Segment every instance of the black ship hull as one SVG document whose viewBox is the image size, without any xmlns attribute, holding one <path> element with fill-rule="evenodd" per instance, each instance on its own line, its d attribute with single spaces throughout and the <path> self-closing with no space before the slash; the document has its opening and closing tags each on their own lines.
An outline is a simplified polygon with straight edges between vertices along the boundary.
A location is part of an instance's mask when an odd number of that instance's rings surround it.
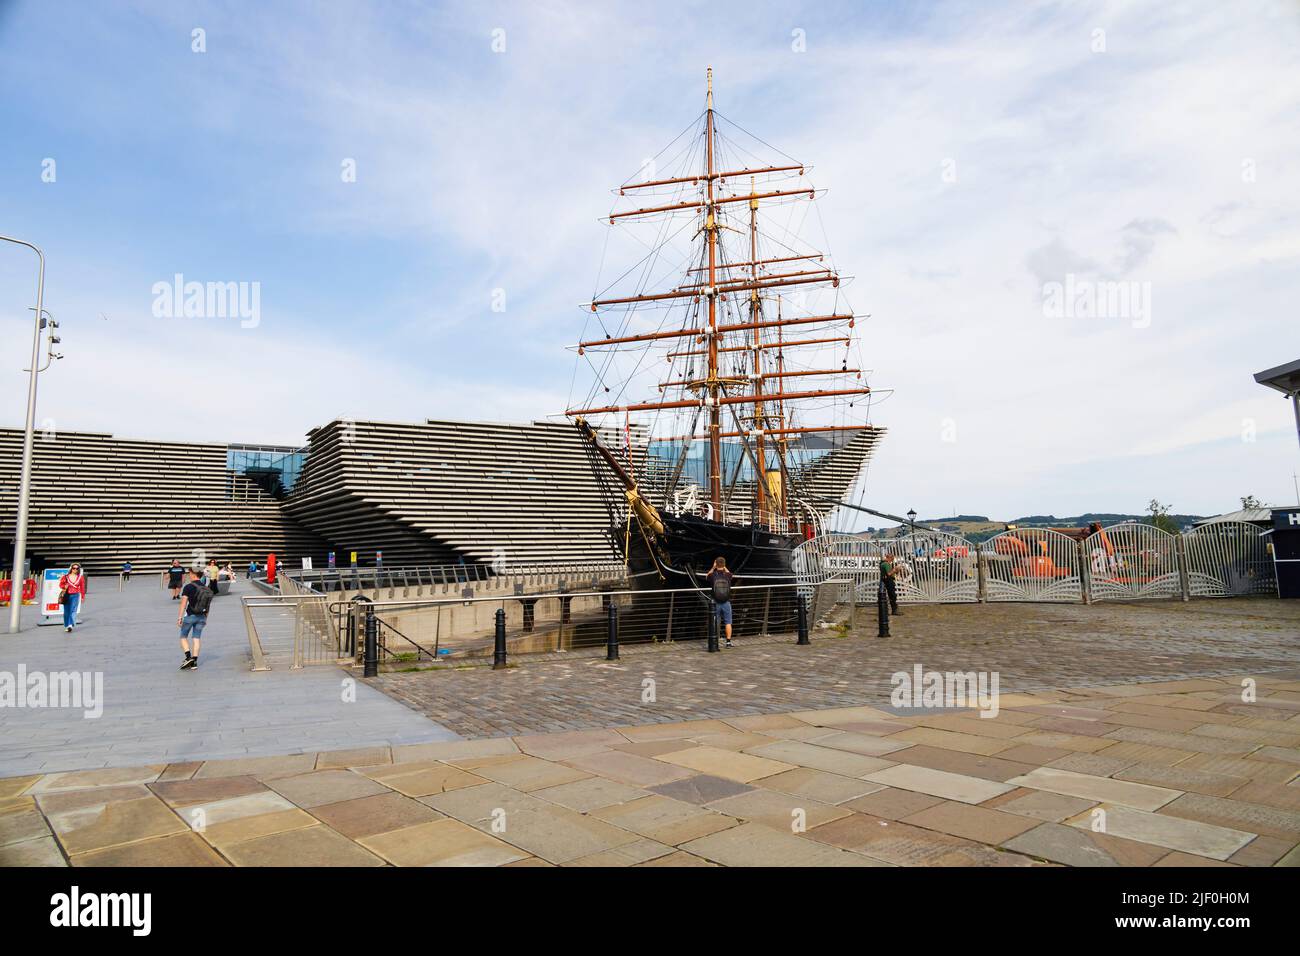
<svg viewBox="0 0 1300 956">
<path fill-rule="evenodd" d="M 699 516 L 661 514 L 666 531 L 648 540 L 634 524 L 629 535 L 625 526 L 614 529 L 620 550 L 625 543 L 628 550 L 628 568 L 634 587 L 638 592 L 622 613 L 622 630 L 629 640 L 680 640 L 706 638 L 713 606 L 705 578 L 717 557 L 722 556 L 735 577 L 732 591 L 733 637 L 793 632 L 796 612 L 792 552 L 803 539 L 802 535 L 773 532 L 764 527 L 722 524 Z"/>
<path fill-rule="evenodd" d="M 760 526 L 724 524 L 694 515 L 675 516 L 662 514 L 665 533 L 656 537 L 654 551 L 635 526 L 629 540 L 629 568 L 637 577 L 639 586 L 665 588 L 688 586 L 696 579 L 702 579 L 719 556 L 723 557 L 732 573 L 749 584 L 784 583 L 793 580 L 791 561 L 792 551 L 804 539 L 800 535 L 773 532 Z M 620 544 L 627 538 L 625 529 L 620 529 Z"/>
</svg>

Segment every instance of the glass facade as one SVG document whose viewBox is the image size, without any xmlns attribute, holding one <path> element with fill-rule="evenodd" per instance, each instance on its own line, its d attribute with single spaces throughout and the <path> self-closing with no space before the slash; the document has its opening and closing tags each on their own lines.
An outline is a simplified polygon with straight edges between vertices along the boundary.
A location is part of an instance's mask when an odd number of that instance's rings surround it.
<svg viewBox="0 0 1300 956">
<path fill-rule="evenodd" d="M 820 437 L 793 439 L 786 446 L 786 463 L 792 474 L 797 474 L 803 468 L 810 466 L 837 446 L 847 442 L 847 438 L 828 440 Z M 708 442 L 698 438 L 692 442 L 681 472 L 681 483 L 693 482 L 702 487 L 707 486 Z M 740 481 L 754 481 L 752 462 L 740 441 L 723 441 L 722 446 L 722 467 L 726 482 L 730 481 L 739 463 L 740 469 Z M 647 454 L 670 472 L 679 459 L 684 445 L 682 441 L 654 440 L 649 443 Z M 776 456 L 769 439 L 767 466 L 771 469 L 779 468 Z"/>
<path fill-rule="evenodd" d="M 304 465 L 307 453 L 306 449 L 289 447 L 230 445 L 228 449 L 227 466 L 233 472 L 244 476 L 275 498 L 282 499 L 291 491 Z"/>
</svg>

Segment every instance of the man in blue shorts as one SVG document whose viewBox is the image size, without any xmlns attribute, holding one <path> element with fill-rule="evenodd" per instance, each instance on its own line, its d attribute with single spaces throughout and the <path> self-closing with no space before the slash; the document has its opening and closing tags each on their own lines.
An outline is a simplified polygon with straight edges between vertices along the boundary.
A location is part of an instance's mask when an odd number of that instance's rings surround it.
<svg viewBox="0 0 1300 956">
<path fill-rule="evenodd" d="M 735 576 L 727 569 L 725 558 L 720 556 L 715 559 L 712 569 L 706 577 L 706 581 L 710 584 L 715 607 L 715 611 L 724 630 L 726 647 L 732 647 L 732 624 L 733 616 L 729 593 Z"/>
<path fill-rule="evenodd" d="M 200 570 L 191 568 L 188 573 L 189 581 L 184 587 L 181 593 L 181 605 L 177 622 L 180 629 L 180 644 L 184 654 L 184 660 L 180 669 L 197 670 L 201 635 L 206 623 L 214 591 L 205 584 Z M 192 653 L 190 642 L 191 636 L 193 640 Z"/>
</svg>

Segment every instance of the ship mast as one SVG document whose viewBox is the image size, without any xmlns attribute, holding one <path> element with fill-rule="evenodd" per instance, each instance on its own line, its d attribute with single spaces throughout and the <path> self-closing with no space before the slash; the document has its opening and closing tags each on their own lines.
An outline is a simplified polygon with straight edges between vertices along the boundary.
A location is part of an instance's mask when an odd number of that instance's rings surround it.
<svg viewBox="0 0 1300 956">
<path fill-rule="evenodd" d="M 716 265 L 717 226 L 714 201 L 715 182 L 714 175 L 714 128 L 712 70 L 710 66 L 707 70 L 706 114 L 707 200 L 705 211 L 705 227 L 708 252 L 708 312 L 707 373 L 706 382 L 709 401 L 709 477 L 710 499 L 715 519 L 722 520 L 721 463 L 721 411 L 719 403 L 717 310 Z"/>
<path fill-rule="evenodd" d="M 754 412 L 754 418 L 757 428 L 755 443 L 755 460 L 757 464 L 755 509 L 757 519 L 761 524 L 766 507 L 766 460 L 763 429 L 764 425 L 764 407 L 761 399 L 763 378 L 762 366 L 761 334 L 758 327 L 761 316 L 761 301 L 758 289 L 753 289 L 750 294 L 750 309 L 751 321 L 755 326 L 752 339 L 753 349 L 753 387 L 756 398 Z M 756 285 L 758 280 L 757 225 L 758 199 L 750 198 L 750 241 L 751 283 Z M 756 196 L 755 178 L 751 177 L 751 197 Z"/>
<path fill-rule="evenodd" d="M 642 331 L 626 326 L 578 343 L 577 351 L 619 352 L 624 348 L 668 346 L 667 359 L 687 358 L 685 372 L 660 382 L 658 401 L 628 402 L 620 396 L 614 404 L 567 409 L 569 417 L 696 409 L 696 419 L 707 408 L 707 498 L 713 519 L 724 522 L 724 439 L 741 439 L 756 471 L 752 499 L 752 523 L 783 527 L 789 514 L 788 444 L 796 435 L 856 431 L 864 425 L 818 426 L 794 422 L 786 403 L 868 395 L 871 389 L 858 383 L 822 388 L 801 385 L 806 377 L 861 375 L 847 366 L 787 369 L 787 350 L 849 342 L 856 318 L 851 310 L 831 309 L 827 314 L 783 316 L 781 291 L 795 287 L 838 287 L 842 278 L 819 252 L 806 253 L 780 242 L 769 251 L 781 254 L 760 259 L 758 214 L 760 202 L 816 199 L 816 191 L 803 181 L 804 165 L 787 163 L 733 169 L 720 149 L 727 141 L 716 129 L 711 66 L 707 71 L 702 173 L 697 165 L 668 178 L 625 183 L 617 190 L 620 196 L 671 186 L 678 201 L 611 212 L 606 221 L 611 225 L 633 220 L 691 215 L 703 218 L 691 242 L 704 238 L 703 256 L 697 251 L 681 282 L 659 292 L 642 286 L 636 293 L 593 298 L 587 305 L 593 313 L 603 309 L 673 308 L 685 304 L 690 318 L 679 327 Z M 744 232 L 724 223 L 730 203 L 747 202 L 749 210 L 747 261 L 734 261 L 722 244 L 721 229 Z M 752 361 L 741 361 L 739 374 L 726 374 L 720 367 L 723 354 L 752 352 Z M 785 337 L 785 327 L 838 325 L 812 337 Z M 719 303 L 738 302 L 746 294 L 750 306 L 729 321 Z M 799 189 L 769 188 L 780 181 L 764 178 L 761 192 L 758 179 L 771 176 L 800 177 Z M 764 295 L 769 288 L 776 300 L 776 316 L 765 318 Z M 731 180 L 749 177 L 749 191 L 731 189 Z M 781 484 L 768 484 L 768 465 L 778 468 Z M 672 401 L 662 394 L 666 388 L 681 388 L 683 397 Z M 738 427 L 723 430 L 724 407 Z M 703 369 L 693 368 L 689 360 L 696 355 L 705 358 Z M 691 443 L 693 434 L 667 440 Z M 670 483 L 675 484 L 682 465 L 678 464 Z M 583 434 L 595 443 L 594 430 Z M 738 404 L 749 411 L 738 417 Z"/>
</svg>

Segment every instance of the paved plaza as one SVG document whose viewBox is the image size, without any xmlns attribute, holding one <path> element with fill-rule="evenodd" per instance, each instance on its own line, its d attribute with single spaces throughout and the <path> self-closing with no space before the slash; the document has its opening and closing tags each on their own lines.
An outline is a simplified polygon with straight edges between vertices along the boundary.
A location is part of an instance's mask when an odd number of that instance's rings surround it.
<svg viewBox="0 0 1300 956">
<path fill-rule="evenodd" d="M 381 674 L 376 686 L 465 737 L 527 734 L 862 705 L 888 707 L 892 674 L 921 664 L 925 670 L 998 671 L 1002 692 L 1211 676 L 1300 666 L 1300 602 L 1254 599 L 1075 604 L 918 605 L 891 621 L 891 639 L 877 639 L 874 607 L 858 608 L 854 629 L 813 628 L 810 646 L 796 646 L 792 636 L 737 639 L 737 648 L 709 655 L 703 641 L 623 646 L 619 662 L 605 662 L 603 648 L 549 655 L 545 663 L 518 656 L 519 667 L 496 672 L 486 668 Z M 654 700 L 647 700 L 646 681 L 653 681 Z"/>
<path fill-rule="evenodd" d="M 38 607 L 24 607 L 24 630 L 17 635 L 0 634 L 0 672 L 87 672 L 103 674 L 103 715 L 87 720 L 80 708 L 0 709 L 0 775 L 274 754 L 377 744 L 396 744 L 454 739 L 457 735 L 356 680 L 344 688 L 345 673 L 333 666 L 251 673 L 247 638 L 238 595 L 252 592 L 246 581 L 237 582 L 234 594 L 216 598 L 202 642 L 201 669 L 182 673 L 176 621 L 177 607 L 154 575 L 137 575 L 121 593 L 114 578 L 92 578 L 82 623 L 71 636 L 60 626 L 36 626 Z M 355 690 L 355 701 L 345 701 L 345 689 Z"/>
<path fill-rule="evenodd" d="M 709 655 L 701 642 L 626 647 L 616 663 L 594 650 L 517 659 L 508 671 L 476 666 L 384 675 L 371 683 L 356 680 L 354 704 L 339 693 L 352 676 L 332 665 L 251 674 L 241 614 L 232 597 L 217 599 L 198 674 L 177 671 L 173 607 L 153 579 L 138 579 L 125 592 L 96 588 L 76 637 L 50 626 L 0 640 L 0 668 L 103 670 L 104 715 L 88 721 L 75 709 L 6 709 L 0 722 L 0 865 L 331 865 L 1274 866 L 1300 863 L 1300 604 L 1263 599 L 1129 604 L 907 607 L 884 641 L 865 612 L 854 627 L 817 628 L 804 648 L 787 636 L 739 640 L 735 649 Z M 997 716 L 966 708 L 891 707 L 891 675 L 922 670 L 999 673 Z"/>
<path fill-rule="evenodd" d="M 865 706 L 558 733 L 232 760 L 190 761 L 0 779 L 0 865 L 128 865 L 889 866 L 1268 866 L 1300 863 L 1300 671 L 1004 694 L 996 718 L 946 710 L 904 717 Z M 1258 699 L 1243 703 L 1243 678 L 1253 677 Z"/>
</svg>

